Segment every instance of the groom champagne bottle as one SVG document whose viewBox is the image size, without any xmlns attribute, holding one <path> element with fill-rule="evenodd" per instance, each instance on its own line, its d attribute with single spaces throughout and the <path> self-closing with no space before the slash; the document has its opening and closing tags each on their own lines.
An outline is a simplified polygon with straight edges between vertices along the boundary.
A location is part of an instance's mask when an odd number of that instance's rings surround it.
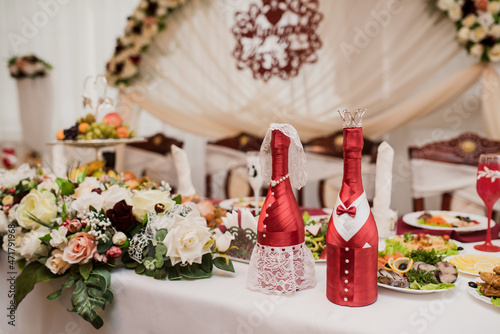
<svg viewBox="0 0 500 334">
<path fill-rule="evenodd" d="M 326 239 L 327 245 L 327 298 L 335 304 L 354 307 L 372 304 L 377 298 L 377 273 L 378 235 L 376 225 L 363 188 L 361 176 L 361 160 L 363 144 L 363 136 L 361 126 L 361 119 L 364 113 L 358 110 L 352 114 L 346 110 L 339 112 L 343 120 L 344 126 L 343 134 L 344 166 L 343 182 L 329 222 Z"/>
</svg>

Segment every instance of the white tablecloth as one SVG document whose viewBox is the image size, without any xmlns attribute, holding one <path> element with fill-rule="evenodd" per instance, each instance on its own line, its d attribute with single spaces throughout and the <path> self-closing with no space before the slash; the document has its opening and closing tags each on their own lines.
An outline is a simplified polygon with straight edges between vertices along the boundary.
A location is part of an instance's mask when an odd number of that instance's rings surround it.
<svg viewBox="0 0 500 334">
<path fill-rule="evenodd" d="M 466 283 L 475 277 L 462 275 L 457 282 L 457 288 L 441 293 L 418 295 L 397 292 L 379 287 L 378 300 L 372 305 L 359 308 L 341 307 L 331 303 L 325 298 L 326 280 L 326 263 L 316 264 L 317 286 L 313 289 L 299 292 L 289 297 L 264 295 L 245 288 L 248 264 L 235 263 L 236 274 L 228 274 L 217 270 L 212 278 L 194 281 L 158 281 L 122 268 L 113 271 L 111 287 L 115 294 L 115 301 L 102 313 L 105 325 L 98 331 L 75 314 L 66 311 L 70 306 L 70 292 L 66 291 L 60 301 L 48 301 L 45 297 L 59 287 L 61 280 L 38 284 L 32 293 L 27 296 L 16 312 L 16 328 L 7 325 L 7 302 L 7 269 L 6 254 L 2 253 L 0 262 L 1 274 L 0 295 L 2 314 L 0 322 L 0 333 L 104 333 L 244 333 L 399 333 L 497 333 L 500 320 L 500 309 L 475 299 L 466 291 L 470 289 Z M 465 244 L 466 252 L 471 252 L 472 244 Z"/>
</svg>

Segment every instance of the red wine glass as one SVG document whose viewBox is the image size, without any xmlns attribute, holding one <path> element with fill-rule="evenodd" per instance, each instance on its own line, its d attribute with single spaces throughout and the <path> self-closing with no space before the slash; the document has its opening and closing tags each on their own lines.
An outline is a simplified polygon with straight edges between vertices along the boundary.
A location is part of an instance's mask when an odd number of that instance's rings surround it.
<svg viewBox="0 0 500 334">
<path fill-rule="evenodd" d="M 491 239 L 491 229 L 490 225 L 493 207 L 494 205 L 500 197 L 500 155 L 492 154 L 483 154 L 480 156 L 477 175 L 477 191 L 482 200 L 484 201 L 487 213 L 488 221 L 486 240 L 484 244 L 474 246 L 475 249 L 487 252 L 500 252 L 500 247 L 492 244 Z"/>
</svg>

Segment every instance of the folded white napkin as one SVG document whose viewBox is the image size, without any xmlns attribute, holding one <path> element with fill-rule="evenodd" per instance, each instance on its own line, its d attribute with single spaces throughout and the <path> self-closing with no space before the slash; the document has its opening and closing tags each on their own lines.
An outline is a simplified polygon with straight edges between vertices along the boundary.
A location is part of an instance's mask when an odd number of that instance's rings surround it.
<svg viewBox="0 0 500 334">
<path fill-rule="evenodd" d="M 238 227 L 242 229 L 250 229 L 255 232 L 257 232 L 257 226 L 258 222 L 257 217 L 255 217 L 249 209 L 244 208 L 227 213 L 226 217 L 222 217 L 223 222 L 227 229 L 233 226 Z M 241 220 L 239 220 L 238 211 L 239 211 L 241 216 Z"/>
<path fill-rule="evenodd" d="M 378 150 L 376 166 L 375 189 L 375 194 L 372 211 L 379 231 L 379 236 L 384 237 L 388 236 L 393 227 L 398 214 L 390 209 L 392 189 L 392 172 L 394 156 L 394 149 L 385 141 L 379 145 Z"/>
<path fill-rule="evenodd" d="M 178 182 L 178 193 L 183 196 L 188 196 L 195 195 L 196 191 L 192 183 L 191 174 L 191 168 L 187 156 L 186 152 L 182 149 L 174 145 L 171 145 L 171 150 L 177 174 Z"/>
</svg>

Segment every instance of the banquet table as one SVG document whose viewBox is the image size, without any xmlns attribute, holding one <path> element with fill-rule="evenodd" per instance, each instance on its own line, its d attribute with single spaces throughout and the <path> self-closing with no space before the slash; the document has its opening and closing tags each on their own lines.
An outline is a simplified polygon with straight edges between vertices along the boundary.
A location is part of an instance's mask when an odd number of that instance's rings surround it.
<svg viewBox="0 0 500 334">
<path fill-rule="evenodd" d="M 0 333 L 69 333 L 208 333 L 400 333 L 446 333 L 497 332 L 500 318 L 500 309 L 476 299 L 468 293 L 468 282 L 476 277 L 460 274 L 455 288 L 444 292 L 418 295 L 398 292 L 378 287 L 378 301 L 369 306 L 357 308 L 342 307 L 331 303 L 325 298 L 326 280 L 326 263 L 316 263 L 316 288 L 298 292 L 292 296 L 282 296 L 266 295 L 248 290 L 245 286 L 248 264 L 234 262 L 235 274 L 228 273 L 216 270 L 212 278 L 193 281 L 158 281 L 123 268 L 113 269 L 111 287 L 115 295 L 114 302 L 101 313 L 105 324 L 100 330 L 96 330 L 74 313 L 65 311 L 70 308 L 70 292 L 66 291 L 60 300 L 50 301 L 44 297 L 59 288 L 61 280 L 38 284 L 20 305 L 16 313 L 15 327 L 8 325 L 6 316 L 2 316 Z M 5 315 L 10 298 L 6 298 L 8 290 L 8 280 L 6 254 L 0 256 L 2 309 Z M 473 248 L 474 243 L 463 244 L 466 253 L 476 252 Z"/>
</svg>

